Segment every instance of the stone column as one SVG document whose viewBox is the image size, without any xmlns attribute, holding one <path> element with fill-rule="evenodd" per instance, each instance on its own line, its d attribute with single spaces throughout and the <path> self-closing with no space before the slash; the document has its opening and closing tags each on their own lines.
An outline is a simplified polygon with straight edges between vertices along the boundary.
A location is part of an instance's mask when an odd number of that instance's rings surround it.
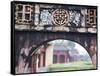
<svg viewBox="0 0 100 76">
<path fill-rule="evenodd" d="M 45 62 L 45 66 L 49 66 L 49 65 L 53 64 L 53 45 L 49 45 L 46 50 Z"/>
<path fill-rule="evenodd" d="M 94 69 L 96 69 L 96 51 L 97 51 L 96 47 L 97 49 L 96 44 L 96 39 L 94 37 L 92 40 L 91 38 L 90 50 L 90 54 L 92 62 Z"/>
</svg>

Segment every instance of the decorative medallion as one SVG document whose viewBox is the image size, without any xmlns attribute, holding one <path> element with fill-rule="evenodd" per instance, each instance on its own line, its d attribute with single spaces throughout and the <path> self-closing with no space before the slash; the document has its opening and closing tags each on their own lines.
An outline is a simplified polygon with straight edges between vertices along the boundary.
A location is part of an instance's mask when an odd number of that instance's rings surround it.
<svg viewBox="0 0 100 76">
<path fill-rule="evenodd" d="M 56 9 L 52 14 L 53 18 L 52 16 L 53 20 L 53 23 L 58 26 L 66 25 L 68 22 L 69 17 L 68 12 L 64 9 Z"/>
</svg>

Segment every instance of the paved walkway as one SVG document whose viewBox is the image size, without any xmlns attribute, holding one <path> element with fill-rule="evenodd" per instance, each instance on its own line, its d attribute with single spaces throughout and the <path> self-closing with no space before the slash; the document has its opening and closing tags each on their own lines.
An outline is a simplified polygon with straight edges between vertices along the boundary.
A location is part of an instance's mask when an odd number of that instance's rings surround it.
<svg viewBox="0 0 100 76">
<path fill-rule="evenodd" d="M 49 71 L 48 67 L 42 67 L 38 68 L 38 71 L 36 72 L 48 72 Z"/>
</svg>

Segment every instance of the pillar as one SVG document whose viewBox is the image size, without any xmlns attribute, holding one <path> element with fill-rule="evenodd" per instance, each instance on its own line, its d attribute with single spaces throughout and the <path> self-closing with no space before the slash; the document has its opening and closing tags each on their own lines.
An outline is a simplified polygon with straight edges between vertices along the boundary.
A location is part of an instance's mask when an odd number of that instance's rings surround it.
<svg viewBox="0 0 100 76">
<path fill-rule="evenodd" d="M 46 50 L 45 62 L 45 66 L 49 66 L 49 65 L 53 64 L 53 45 L 49 45 Z"/>
<path fill-rule="evenodd" d="M 91 39 L 90 50 L 90 54 L 92 62 L 94 69 L 96 69 L 96 52 L 97 51 L 96 47 L 97 49 L 96 44 L 96 39 L 94 38 Z"/>
</svg>

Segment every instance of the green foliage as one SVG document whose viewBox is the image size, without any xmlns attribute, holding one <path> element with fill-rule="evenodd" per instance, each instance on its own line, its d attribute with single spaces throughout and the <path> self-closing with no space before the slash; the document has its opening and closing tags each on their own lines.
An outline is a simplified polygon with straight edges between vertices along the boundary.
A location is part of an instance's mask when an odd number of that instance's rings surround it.
<svg viewBox="0 0 100 76">
<path fill-rule="evenodd" d="M 91 62 L 85 61 L 77 61 L 79 62 L 74 62 L 61 64 L 53 64 L 49 66 L 49 71 L 63 71 L 76 70 L 82 70 L 89 69 L 93 69 L 93 66 Z"/>
</svg>

